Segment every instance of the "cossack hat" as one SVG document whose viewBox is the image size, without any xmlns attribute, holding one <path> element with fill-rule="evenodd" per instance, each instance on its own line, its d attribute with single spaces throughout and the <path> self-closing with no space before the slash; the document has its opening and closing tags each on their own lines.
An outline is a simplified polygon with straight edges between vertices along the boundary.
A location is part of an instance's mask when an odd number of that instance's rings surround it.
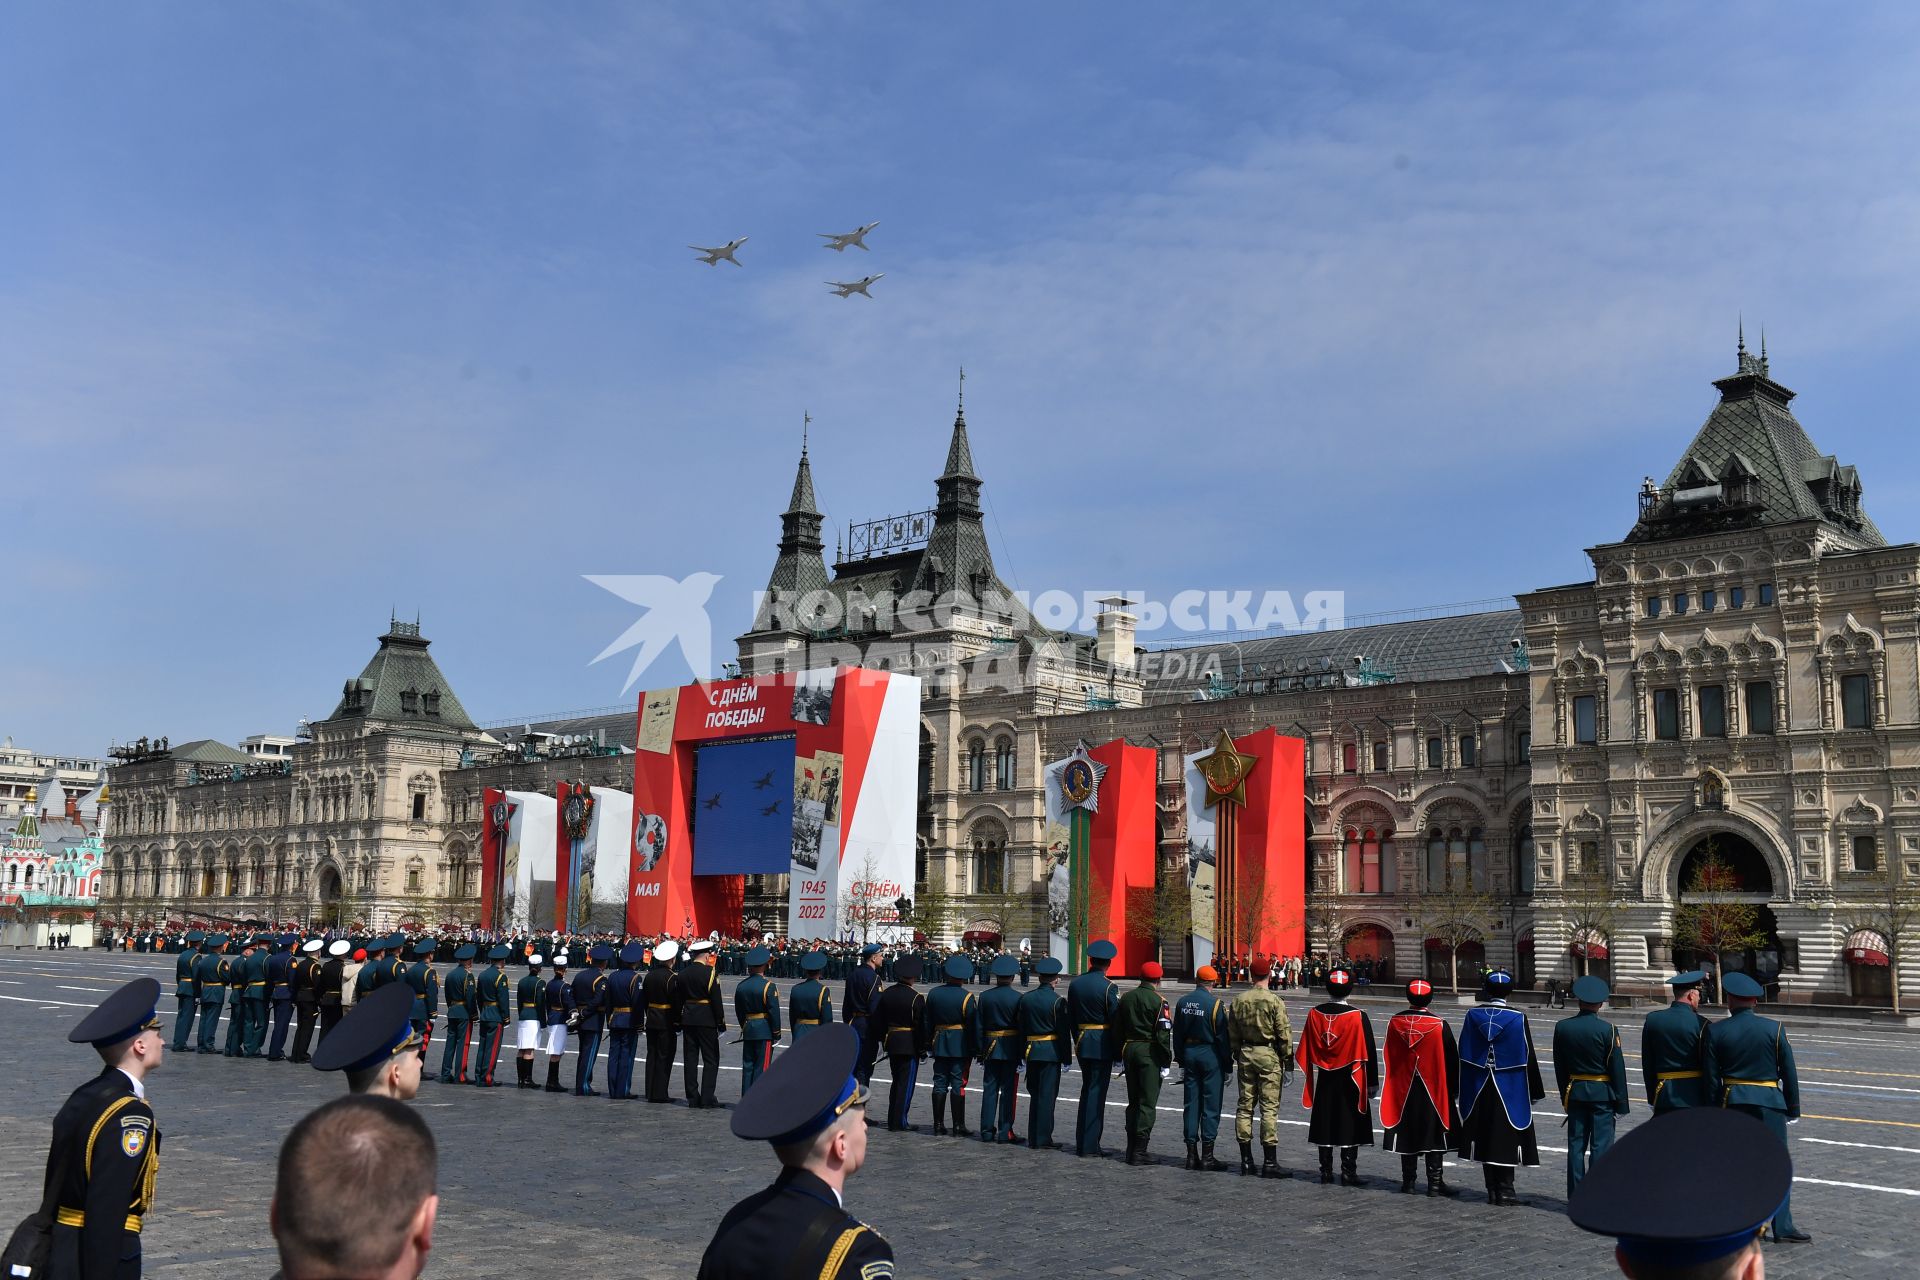
<svg viewBox="0 0 1920 1280">
<path fill-rule="evenodd" d="M 1407 984 L 1407 994 L 1410 1005 L 1423 1008 L 1430 1003 L 1434 993 L 1434 988 L 1431 982 L 1423 978 L 1415 978 Z"/>
<path fill-rule="evenodd" d="M 1351 989 L 1353 982 L 1351 974 L 1343 968 L 1335 968 L 1328 973 L 1325 980 L 1325 984 L 1330 994 L 1344 994 Z"/>
<path fill-rule="evenodd" d="M 1488 971 L 1483 978 L 1483 994 L 1491 998 L 1504 999 L 1509 996 L 1513 988 L 1514 979 L 1510 972 L 1500 967 Z"/>
</svg>

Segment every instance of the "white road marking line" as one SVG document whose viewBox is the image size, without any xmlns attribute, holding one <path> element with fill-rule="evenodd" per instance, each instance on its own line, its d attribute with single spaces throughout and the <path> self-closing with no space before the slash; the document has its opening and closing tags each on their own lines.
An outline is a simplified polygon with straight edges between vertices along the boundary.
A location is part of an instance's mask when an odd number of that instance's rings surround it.
<svg viewBox="0 0 1920 1280">
<path fill-rule="evenodd" d="M 6 1000 L 41 1005 L 47 1008 L 69 1007 L 88 1008 L 97 1007 L 97 1002 L 54 1002 L 50 1003 L 38 998 L 15 996 L 0 994 L 0 1000 Z"/>
<path fill-rule="evenodd" d="M 1910 1196 L 1920 1196 L 1920 1190 L 1889 1187 L 1872 1184 L 1804 1177 L 1796 1175 L 1792 1181 L 1799 1183 L 1836 1187 Z"/>
<path fill-rule="evenodd" d="M 1802 1136 L 1795 1141 L 1842 1147 L 1859 1148 L 1920 1155 L 1920 1148 L 1899 1147 Z"/>
<path fill-rule="evenodd" d="M 1802 1079 L 1800 1083 L 1804 1086 L 1816 1086 L 1826 1088 L 1866 1090 L 1912 1094 L 1920 1094 L 1920 1089 L 1894 1086 L 1884 1086 L 1817 1080 Z"/>
</svg>

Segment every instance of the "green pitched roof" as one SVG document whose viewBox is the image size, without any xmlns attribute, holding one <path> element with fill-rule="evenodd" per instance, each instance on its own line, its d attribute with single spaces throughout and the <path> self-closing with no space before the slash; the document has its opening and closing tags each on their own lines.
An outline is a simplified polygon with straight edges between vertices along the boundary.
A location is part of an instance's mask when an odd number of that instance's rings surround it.
<svg viewBox="0 0 1920 1280">
<path fill-rule="evenodd" d="M 197 740 L 182 744 L 170 746 L 169 754 L 173 760 L 199 764 L 248 764 L 257 763 L 256 758 L 223 743 L 213 740 Z"/>
<path fill-rule="evenodd" d="M 379 638 L 380 647 L 357 679 L 346 682 L 342 698 L 329 719 L 355 717 L 397 722 L 425 730 L 461 731 L 476 728 L 428 651 L 430 642 L 420 636 L 417 623 L 392 621 L 389 632 Z"/>
</svg>

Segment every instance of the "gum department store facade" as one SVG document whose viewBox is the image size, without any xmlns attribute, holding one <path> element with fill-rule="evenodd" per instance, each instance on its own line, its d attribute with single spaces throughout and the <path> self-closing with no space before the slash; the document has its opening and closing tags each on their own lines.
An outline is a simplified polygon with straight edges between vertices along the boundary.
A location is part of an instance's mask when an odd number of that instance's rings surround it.
<svg viewBox="0 0 1920 1280">
<path fill-rule="evenodd" d="M 1675 918 L 1709 852 L 1733 875 L 1724 897 L 1753 905 L 1762 940 L 1729 961 L 1776 983 L 1782 1000 L 1885 1002 L 1887 940 L 1858 931 L 1875 904 L 1920 893 L 1920 546 L 1888 545 L 1862 508 L 1858 473 L 1818 452 L 1788 407 L 1793 396 L 1744 345 L 1711 413 L 1663 484 L 1642 487 L 1638 519 L 1622 540 L 1591 547 L 1592 580 L 1519 594 L 1519 608 L 1138 653 L 1127 614 L 1109 609 L 1094 637 L 1056 631 L 978 603 L 1005 594 L 986 540 L 966 421 L 957 416 L 932 510 L 851 528 L 829 572 L 809 459 L 802 452 L 762 613 L 737 644 L 743 673 L 793 670 L 877 653 L 927 670 L 981 661 L 1026 677 L 964 686 L 929 677 L 922 719 L 919 890 L 953 894 L 956 926 L 1044 941 L 1041 764 L 1085 742 L 1122 737 L 1160 751 L 1159 847 L 1168 884 L 1186 867 L 1182 756 L 1266 725 L 1307 739 L 1310 930 L 1405 977 L 1446 968 L 1426 937 L 1423 889 L 1449 875 L 1493 899 L 1492 920 L 1459 960 L 1512 965 L 1525 983 L 1596 970 L 1639 988 L 1690 956 L 1675 941 Z M 312 725 L 287 766 L 257 764 L 216 742 L 127 753 L 110 774 L 115 800 L 102 893 L 105 915 L 363 920 L 372 926 L 472 919 L 478 895 L 483 786 L 549 790 L 561 779 L 631 788 L 632 713 L 533 725 L 503 743 L 468 719 L 414 625 L 395 623 L 329 718 Z M 872 601 L 916 589 L 964 602 L 935 629 L 905 632 Z M 746 914 L 778 932 L 783 887 L 750 881 Z M 1920 956 L 1907 956 L 1901 989 L 1920 981 Z M 791 617 L 803 599 L 831 616 Z"/>
</svg>

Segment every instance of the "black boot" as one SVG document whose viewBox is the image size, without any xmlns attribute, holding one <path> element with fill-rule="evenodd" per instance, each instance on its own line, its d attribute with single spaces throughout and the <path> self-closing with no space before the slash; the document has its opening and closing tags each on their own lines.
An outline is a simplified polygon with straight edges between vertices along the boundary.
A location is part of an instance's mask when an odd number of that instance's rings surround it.
<svg viewBox="0 0 1920 1280">
<path fill-rule="evenodd" d="M 1415 1189 L 1418 1170 L 1418 1157 L 1404 1153 L 1401 1157 L 1401 1182 L 1400 1189 L 1402 1193 L 1412 1193 Z"/>
<path fill-rule="evenodd" d="M 1447 1186 L 1444 1175 L 1444 1158 L 1442 1153 L 1431 1152 L 1426 1154 L 1427 1196 L 1432 1197 L 1452 1197 L 1455 1193 Z"/>
<path fill-rule="evenodd" d="M 1320 1172 L 1320 1181 L 1322 1185 L 1330 1185 L 1334 1183 L 1335 1177 L 1333 1170 L 1333 1151 L 1331 1147 L 1322 1146 L 1318 1148 Z"/>
<path fill-rule="evenodd" d="M 1344 1186 L 1365 1186 L 1357 1171 L 1357 1147 L 1343 1147 L 1341 1151 L 1341 1162 L 1340 1184 Z"/>
<path fill-rule="evenodd" d="M 1502 1207 L 1522 1207 L 1527 1203 L 1516 1196 L 1514 1184 L 1515 1174 L 1514 1168 L 1502 1168 L 1498 1169 L 1495 1193 L 1495 1204 Z"/>
<path fill-rule="evenodd" d="M 1215 1143 L 1211 1141 L 1203 1141 L 1200 1161 L 1198 1166 L 1202 1171 L 1218 1172 L 1226 1170 L 1230 1167 L 1215 1156 Z"/>
<path fill-rule="evenodd" d="M 561 1059 L 553 1056 L 549 1060 L 545 1092 L 560 1093 L 566 1092 L 559 1079 L 559 1074 Z"/>
<path fill-rule="evenodd" d="M 957 1136 L 966 1137 L 971 1135 L 967 1125 L 965 1110 L 965 1101 L 963 1095 L 955 1094 L 950 1096 L 952 1119 L 952 1133 Z"/>
<path fill-rule="evenodd" d="M 1498 1203 L 1498 1173 L 1494 1166 L 1483 1164 L 1483 1175 L 1488 1205 L 1494 1205 Z"/>
<path fill-rule="evenodd" d="M 1125 1160 L 1128 1165 L 1141 1165 L 1147 1163 L 1145 1152 L 1145 1142 L 1129 1134 Z"/>
<path fill-rule="evenodd" d="M 934 1135 L 946 1135 L 948 1131 L 945 1123 L 947 1102 L 947 1095 L 935 1095 L 932 1100 L 934 1122 L 933 1129 Z"/>
<path fill-rule="evenodd" d="M 1290 1176 L 1288 1171 L 1280 1166 L 1277 1161 L 1277 1144 L 1263 1146 L 1264 1158 L 1261 1173 L 1262 1178 L 1284 1179 Z"/>
<path fill-rule="evenodd" d="M 1198 1144 L 1189 1140 L 1186 1144 L 1186 1157 L 1184 1168 L 1190 1171 L 1197 1171 L 1201 1168 Z"/>
<path fill-rule="evenodd" d="M 533 1078 L 533 1062 L 531 1058 L 519 1058 L 517 1072 L 518 1080 L 518 1087 L 525 1089 L 532 1089 L 538 1087 Z"/>
<path fill-rule="evenodd" d="M 1239 1171 L 1241 1176 L 1251 1176 L 1256 1174 L 1252 1153 L 1252 1144 L 1250 1140 L 1239 1142 L 1241 1162 Z"/>
</svg>

